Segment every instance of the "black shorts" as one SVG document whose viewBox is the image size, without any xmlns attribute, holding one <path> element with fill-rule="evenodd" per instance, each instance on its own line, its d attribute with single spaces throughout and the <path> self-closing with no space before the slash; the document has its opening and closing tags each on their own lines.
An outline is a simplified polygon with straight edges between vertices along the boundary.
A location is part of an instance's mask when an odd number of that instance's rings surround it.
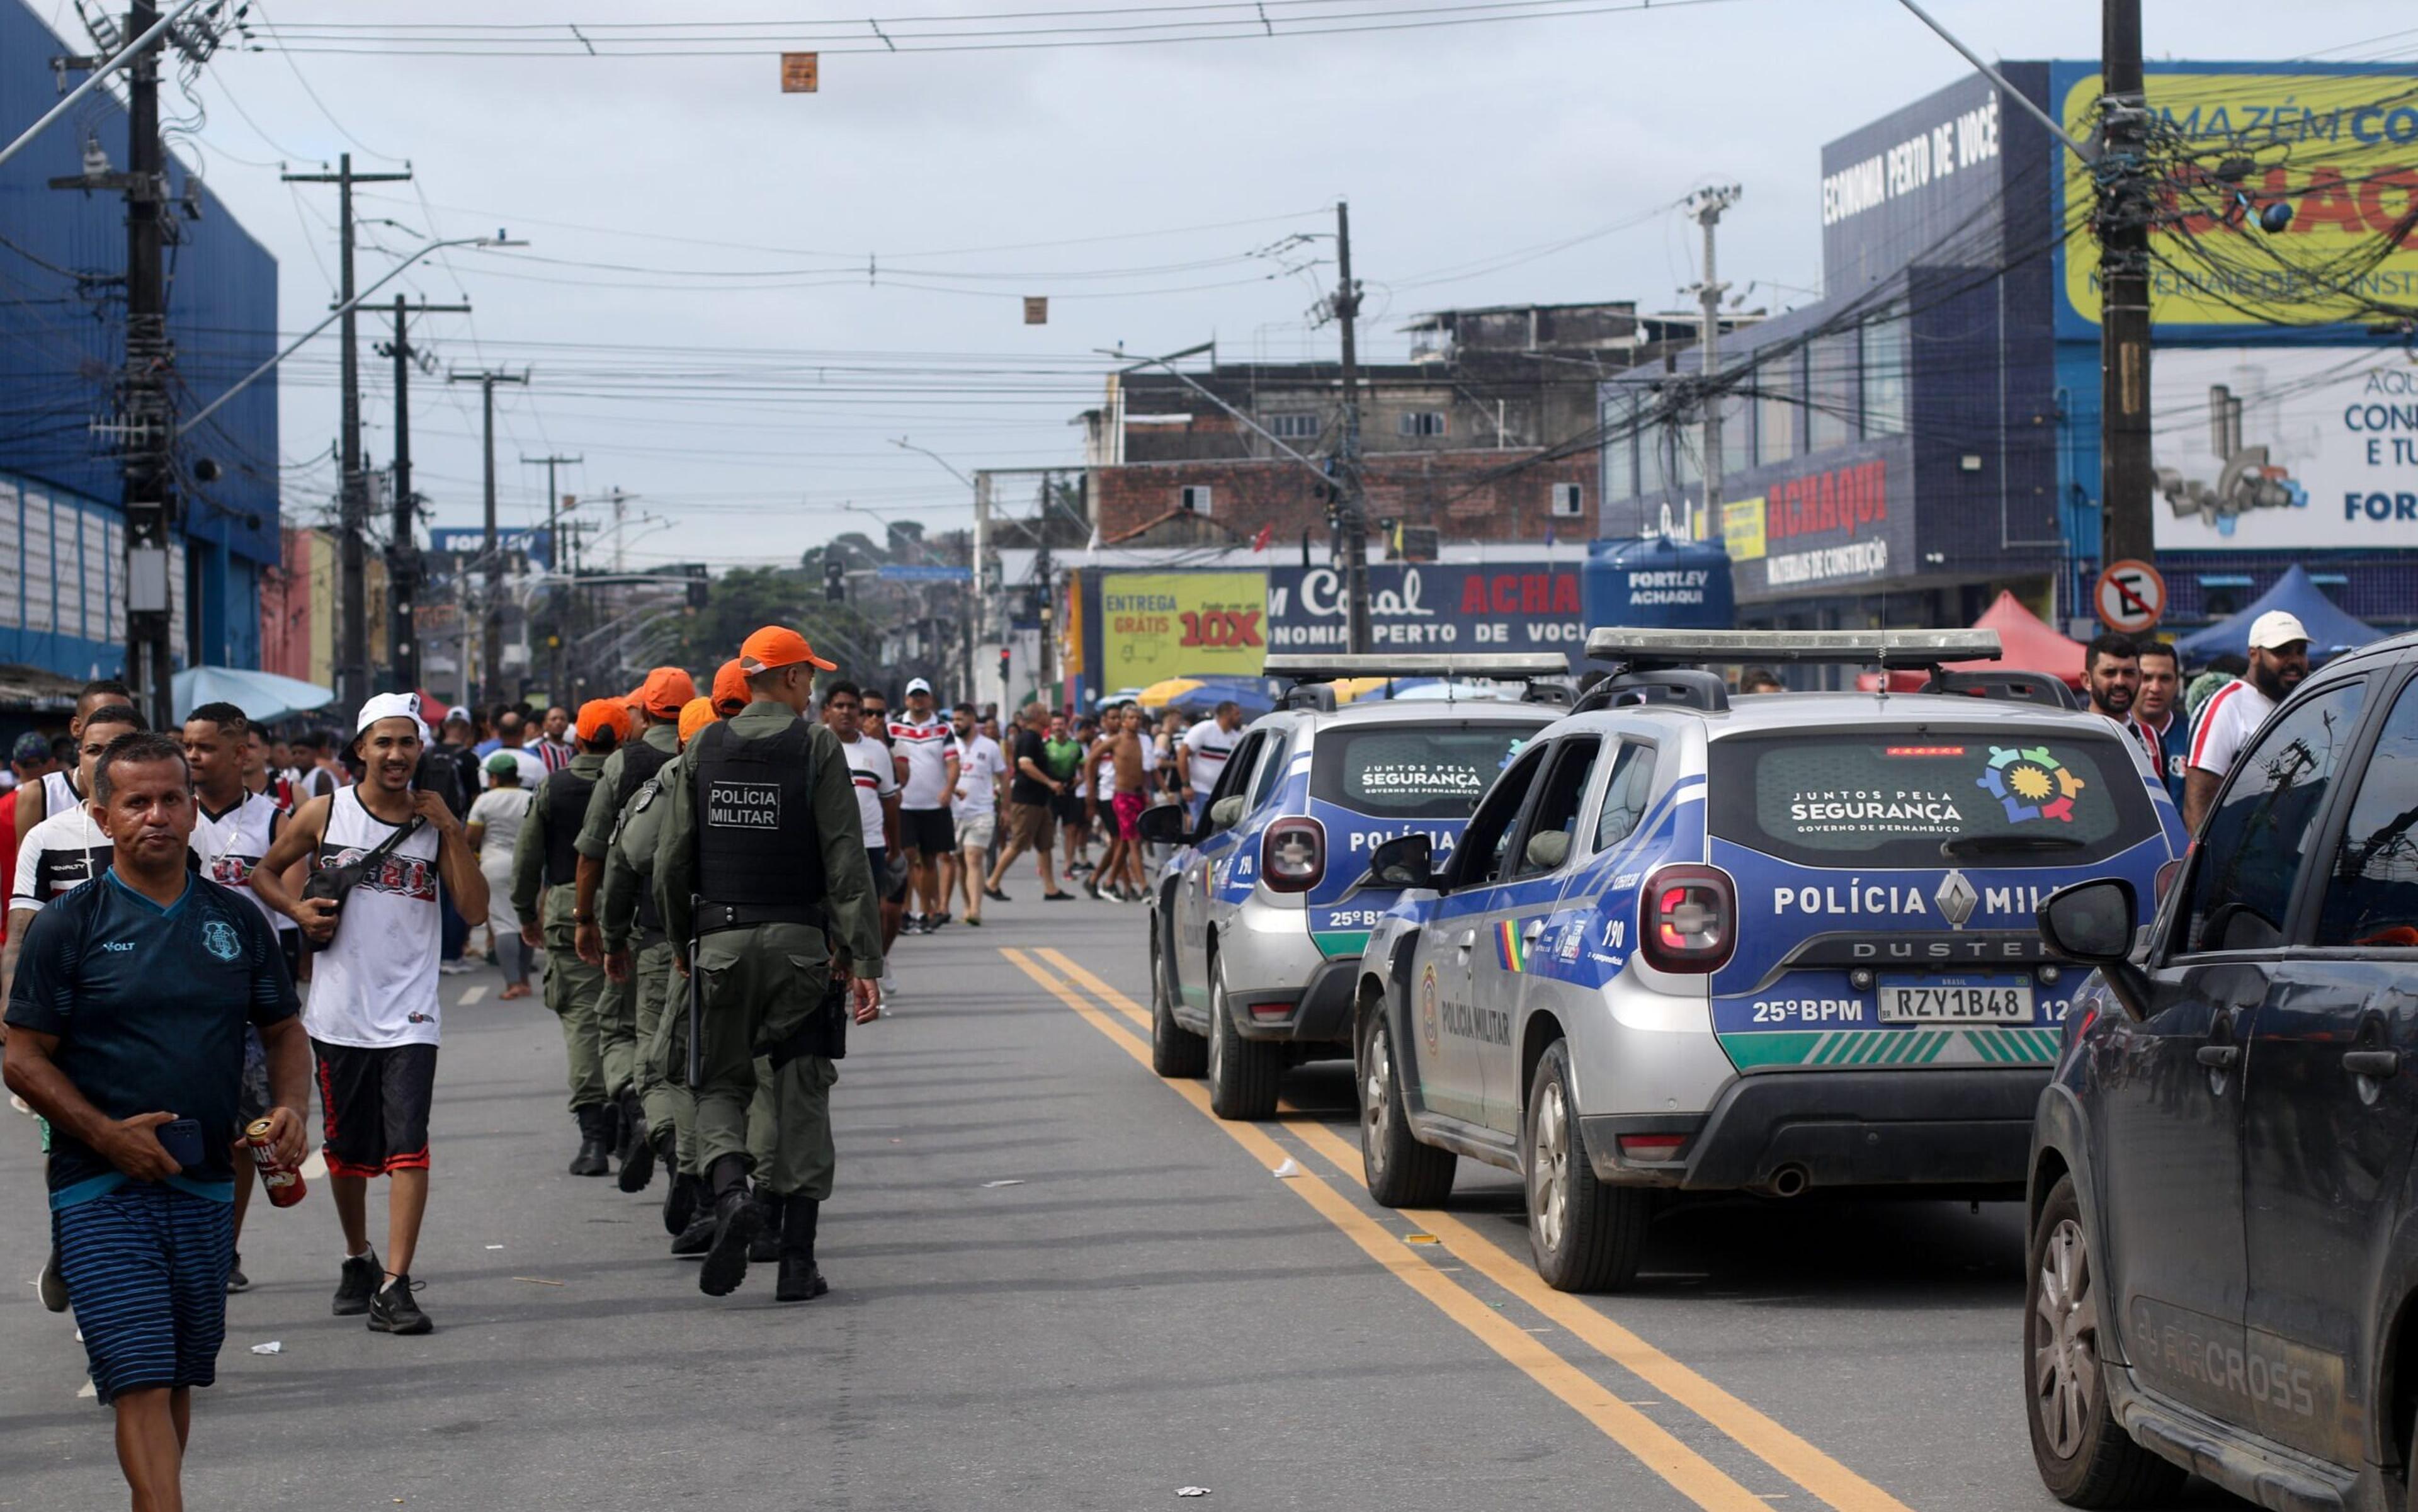
<svg viewBox="0 0 2418 1512">
<path fill-rule="evenodd" d="M 895 903 L 903 900 L 906 894 L 909 878 L 907 870 L 903 866 L 894 875 L 888 862 L 886 847 L 867 847 L 866 851 L 877 898 L 885 903 Z"/>
<path fill-rule="evenodd" d="M 900 815 L 904 845 L 909 850 L 921 852 L 925 857 L 933 858 L 954 854 L 957 847 L 954 815 L 947 807 L 926 810 L 902 810 Z"/>
<path fill-rule="evenodd" d="M 1052 795 L 1051 805 L 1056 820 L 1063 825 L 1082 825 L 1086 817 L 1086 801 L 1082 792 L 1071 790 Z"/>
<path fill-rule="evenodd" d="M 428 1132 L 437 1046 L 424 1043 L 364 1048 L 313 1041 L 324 1119 L 323 1144 L 329 1172 L 335 1176 L 365 1178 L 429 1168 Z"/>
</svg>

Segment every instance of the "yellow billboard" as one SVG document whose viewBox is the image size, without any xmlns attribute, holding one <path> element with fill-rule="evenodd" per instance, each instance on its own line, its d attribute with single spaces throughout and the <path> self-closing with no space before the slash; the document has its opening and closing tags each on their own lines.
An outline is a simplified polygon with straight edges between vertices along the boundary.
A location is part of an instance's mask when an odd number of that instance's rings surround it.
<svg viewBox="0 0 2418 1512">
<path fill-rule="evenodd" d="M 1767 501 L 1765 496 L 1756 496 L 1745 500 L 1723 503 L 1722 522 L 1724 544 L 1732 561 L 1761 559 L 1767 555 Z"/>
<path fill-rule="evenodd" d="M 1256 572 L 1188 573 L 1104 573 L 1100 580 L 1099 612 L 1100 681 L 1105 690 L 1148 684 L 1169 678 L 1217 675 L 1258 676 L 1266 651 L 1266 593 L 1264 573 Z"/>
<path fill-rule="evenodd" d="M 2151 233 L 2151 320 L 2166 328 L 2305 325 L 2375 318 L 2367 300 L 2408 306 L 2418 294 L 2418 71 L 2161 69 L 2152 64 L 2144 83 L 2152 123 L 2150 153 L 2156 209 Z M 2063 290 L 2070 318 L 2095 327 L 2099 317 L 2099 247 L 2090 231 L 2091 169 L 2058 148 L 2064 170 Z M 2052 93 L 2068 131 L 2086 141 L 2092 133 L 2103 80 L 2093 69 L 2070 66 L 2053 72 Z M 2259 229 L 2258 211 L 2273 204 L 2290 206 L 2290 221 L 2280 233 Z M 2232 206 L 2237 189 L 2249 204 Z"/>
</svg>

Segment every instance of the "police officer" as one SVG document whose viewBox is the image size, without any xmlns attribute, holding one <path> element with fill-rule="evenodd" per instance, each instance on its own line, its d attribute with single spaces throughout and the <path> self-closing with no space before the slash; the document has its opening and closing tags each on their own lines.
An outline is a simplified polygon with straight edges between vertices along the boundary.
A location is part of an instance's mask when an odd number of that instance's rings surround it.
<svg viewBox="0 0 2418 1512">
<path fill-rule="evenodd" d="M 574 942 L 580 961 L 601 971 L 604 946 L 593 910 L 614 825 L 639 787 L 678 754 L 677 722 L 681 708 L 696 695 L 691 677 L 678 667 L 656 667 L 627 701 L 640 735 L 607 757 L 574 845 L 577 852 Z M 627 1173 L 633 1164 L 643 1162 L 636 1185 L 624 1184 L 623 1190 L 642 1190 L 653 1161 L 636 1153 L 644 1146 L 645 1119 L 636 1089 L 637 1032 L 635 982 L 608 980 L 601 1002 L 599 1023 L 608 1097 L 614 1108 L 614 1153 Z"/>
<path fill-rule="evenodd" d="M 748 1195 L 747 1105 L 757 1087 L 758 1052 L 768 1058 L 773 1127 L 758 1187 L 782 1202 L 777 1300 L 805 1301 L 828 1290 L 812 1258 L 819 1204 L 830 1195 L 834 1167 L 828 1102 L 848 1015 L 868 1023 L 879 1014 L 881 958 L 878 909 L 849 767 L 829 729 L 805 720 L 815 667 L 830 668 L 794 631 L 773 625 L 751 634 L 740 650 L 752 701 L 729 721 L 704 726 L 662 786 L 668 806 L 659 840 L 653 880 L 679 970 L 694 971 L 700 1005 L 702 1077 L 695 1083 L 695 1122 L 716 1225 L 698 1279 L 704 1293 L 724 1296 L 741 1284 L 764 1215 Z"/>
<path fill-rule="evenodd" d="M 581 707 L 576 723 L 577 753 L 569 766 L 546 776 L 538 786 L 514 849 L 511 892 L 527 944 L 545 949 L 544 991 L 546 1006 L 557 1014 L 564 1035 L 570 1085 L 570 1105 L 580 1130 L 580 1145 L 568 1168 L 575 1176 L 607 1175 L 615 1133 L 600 1020 L 600 1004 L 608 985 L 601 966 L 581 961 L 574 947 L 576 853 L 573 846 L 607 761 L 628 734 L 628 713 L 618 702 L 593 699 Z"/>
<path fill-rule="evenodd" d="M 667 1011 L 673 955 L 651 889 L 651 872 L 665 804 L 659 802 L 659 776 L 642 783 L 620 816 L 607 848 L 597 903 L 606 976 L 615 983 L 634 982 L 636 998 L 636 1065 L 634 1075 L 645 1129 L 622 1166 L 618 1184 L 628 1193 L 645 1189 L 656 1163 L 662 1163 L 670 1187 L 662 1209 L 667 1231 L 678 1237 L 687 1227 L 697 1207 L 692 1100 L 685 1083 L 686 1047 L 684 1016 Z M 714 717 L 711 700 L 697 697 L 682 708 L 677 724 L 681 746 Z"/>
</svg>

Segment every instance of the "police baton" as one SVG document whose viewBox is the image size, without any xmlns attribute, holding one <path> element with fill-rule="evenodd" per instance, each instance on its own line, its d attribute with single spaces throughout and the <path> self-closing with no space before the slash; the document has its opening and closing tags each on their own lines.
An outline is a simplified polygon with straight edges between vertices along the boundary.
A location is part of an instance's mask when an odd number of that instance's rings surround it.
<svg viewBox="0 0 2418 1512">
<path fill-rule="evenodd" d="M 692 932 L 687 944 L 687 1084 L 693 1094 L 701 1086 L 703 1077 L 700 967 L 698 955 L 699 935 Z M 692 925 L 702 907 L 701 895 L 692 894 Z"/>
</svg>

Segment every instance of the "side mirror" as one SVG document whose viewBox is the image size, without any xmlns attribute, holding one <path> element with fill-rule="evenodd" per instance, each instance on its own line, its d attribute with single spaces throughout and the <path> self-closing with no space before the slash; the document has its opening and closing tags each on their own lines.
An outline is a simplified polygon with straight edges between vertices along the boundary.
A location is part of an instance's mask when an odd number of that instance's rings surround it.
<svg viewBox="0 0 2418 1512">
<path fill-rule="evenodd" d="M 1235 794 L 1218 800 L 1210 806 L 1206 816 L 1208 822 L 1203 832 L 1232 828 L 1245 814 L 1247 801 L 1244 795 Z"/>
<path fill-rule="evenodd" d="M 2137 905 L 2133 884 L 2121 878 L 2101 878 L 2068 886 L 2052 893 L 2039 908 L 2037 921 L 2040 935 L 2053 955 L 2098 969 L 2135 1020 L 2147 1017 L 2150 1010 L 2147 976 L 2129 959 L 2136 935 Z"/>
<path fill-rule="evenodd" d="M 1180 803 L 1165 803 L 1145 808 L 1140 817 L 1139 828 L 1141 838 L 1149 842 L 1180 846 L 1188 842 L 1187 808 Z"/>
<path fill-rule="evenodd" d="M 1529 868 L 1538 871 L 1555 871 L 1567 861 L 1570 847 L 1570 836 L 1565 831 L 1539 832 L 1531 836 L 1526 847 L 1526 862 Z"/>
<path fill-rule="evenodd" d="M 1423 832 L 1401 835 L 1380 845 L 1371 854 L 1368 874 L 1372 884 L 1396 889 L 1435 889 L 1438 884 L 1432 869 L 1432 839 Z"/>
</svg>

